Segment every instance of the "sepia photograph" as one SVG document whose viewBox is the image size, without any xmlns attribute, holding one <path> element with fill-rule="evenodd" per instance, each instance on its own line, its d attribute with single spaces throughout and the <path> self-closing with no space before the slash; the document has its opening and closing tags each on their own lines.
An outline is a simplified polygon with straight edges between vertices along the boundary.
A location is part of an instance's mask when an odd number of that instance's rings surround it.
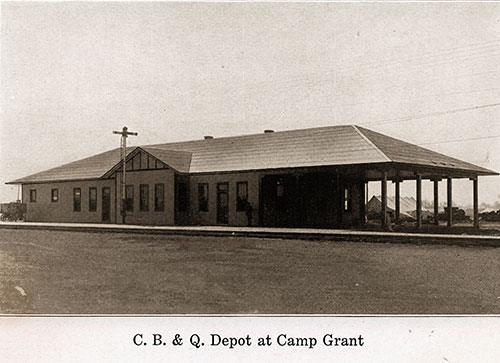
<svg viewBox="0 0 500 363">
<path fill-rule="evenodd" d="M 14 315 L 296 315 L 488 315 L 500 313 L 500 4 L 484 2 L 457 3 L 255 2 L 1 2 L 0 201 L 0 315 Z"/>
</svg>

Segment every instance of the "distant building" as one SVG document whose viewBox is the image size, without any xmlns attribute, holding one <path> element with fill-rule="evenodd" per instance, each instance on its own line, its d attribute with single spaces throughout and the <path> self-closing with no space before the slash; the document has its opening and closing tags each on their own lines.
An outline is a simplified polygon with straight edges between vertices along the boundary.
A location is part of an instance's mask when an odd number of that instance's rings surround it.
<svg viewBox="0 0 500 363">
<path fill-rule="evenodd" d="M 415 197 L 400 197 L 400 221 L 413 221 L 417 218 L 416 213 L 417 205 Z M 373 196 L 367 204 L 366 211 L 368 219 L 380 218 L 382 209 L 382 197 L 380 196 Z M 396 198 L 388 196 L 387 199 L 387 213 L 389 213 L 391 220 L 395 220 L 396 208 Z M 422 206 L 421 215 L 422 220 L 427 220 L 432 217 L 433 211 Z"/>
<path fill-rule="evenodd" d="M 400 220 L 414 220 L 416 216 L 414 216 L 416 209 L 416 202 L 415 198 L 411 197 L 400 197 Z M 379 196 L 373 196 L 368 202 L 366 206 L 366 214 L 369 219 L 380 218 L 382 210 L 382 198 L 379 194 Z M 396 204 L 395 197 L 391 197 L 387 196 L 387 211 L 390 215 L 392 220 L 394 220 Z"/>
<path fill-rule="evenodd" d="M 455 221 L 459 222 L 470 221 L 470 217 L 466 214 L 465 210 L 458 207 L 452 207 L 453 219 Z M 445 206 L 444 211 L 444 212 L 439 214 L 439 219 L 444 220 L 446 220 L 447 216 L 449 212 L 449 208 Z"/>
<path fill-rule="evenodd" d="M 474 190 L 477 197 L 477 176 L 497 174 L 493 171 L 410 144 L 358 126 L 335 126 L 280 132 L 267 131 L 261 134 L 218 138 L 208 137 L 202 140 L 132 147 L 128 151 L 126 159 L 127 176 L 124 202 L 120 197 L 121 173 L 120 150 L 116 149 L 12 181 L 8 184 L 22 184 L 22 199 L 27 205 L 26 221 L 106 223 L 121 223 L 120 210 L 126 211 L 126 223 L 154 225 L 247 225 L 250 218 L 252 226 L 342 227 L 360 224 L 365 220 L 365 184 L 370 181 L 381 181 L 381 203 L 387 194 L 387 180 L 392 180 L 398 188 L 401 181 L 417 179 L 417 200 L 421 199 L 418 194 L 419 180 L 426 179 L 437 181 L 448 177 L 450 200 L 452 178 L 474 178 Z"/>
</svg>

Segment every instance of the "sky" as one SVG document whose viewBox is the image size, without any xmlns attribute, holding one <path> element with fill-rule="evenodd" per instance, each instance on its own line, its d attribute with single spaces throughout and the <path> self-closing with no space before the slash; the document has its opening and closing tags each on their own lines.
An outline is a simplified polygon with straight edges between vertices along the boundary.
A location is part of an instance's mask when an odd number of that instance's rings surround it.
<svg viewBox="0 0 500 363">
<path fill-rule="evenodd" d="M 259 133 L 265 129 L 286 130 L 334 125 L 356 124 L 500 172 L 500 3 L 171 3 L 95 2 L 11 3 L 1 2 L 0 76 L 0 202 L 16 200 L 17 188 L 5 182 L 114 148 L 119 147 L 119 137 L 111 132 L 126 126 L 140 135 L 129 138 L 129 146 L 199 139 L 208 134 L 215 137 Z M 492 204 L 500 201 L 500 177 L 479 177 L 479 201 Z M 464 206 L 472 203 L 472 181 L 454 181 L 454 202 Z M 415 181 L 402 184 L 402 196 L 415 196 Z M 432 200 L 432 183 L 423 181 L 423 199 Z M 370 182 L 370 194 L 379 194 L 380 185 Z M 440 183 L 440 199 L 445 200 L 446 183 Z"/>
</svg>

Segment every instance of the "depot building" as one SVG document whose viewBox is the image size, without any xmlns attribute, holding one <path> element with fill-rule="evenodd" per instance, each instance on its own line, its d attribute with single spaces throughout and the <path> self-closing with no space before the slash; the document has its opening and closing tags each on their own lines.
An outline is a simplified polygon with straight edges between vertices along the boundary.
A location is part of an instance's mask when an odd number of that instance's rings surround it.
<svg viewBox="0 0 500 363">
<path fill-rule="evenodd" d="M 422 205 L 421 188 L 422 179 L 434 181 L 435 218 L 437 222 L 438 182 L 447 182 L 447 203 L 452 204 L 452 179 L 467 178 L 471 180 L 471 192 L 475 213 L 474 223 L 478 226 L 478 177 L 498 173 L 355 125 L 347 125 L 278 132 L 267 130 L 261 134 L 216 138 L 208 136 L 201 140 L 132 147 L 127 148 L 125 190 L 122 197 L 122 179 L 123 171 L 119 148 L 9 182 L 22 185 L 22 201 L 27 204 L 26 221 L 53 222 L 120 223 L 150 225 L 209 225 L 344 228 L 362 224 L 365 220 L 365 187 L 368 182 L 379 181 L 382 207 L 382 225 L 387 225 L 387 186 L 391 180 L 395 188 L 395 217 L 397 223 L 399 216 L 399 183 L 409 180 L 416 181 L 416 225 L 420 226 Z M 450 212 L 448 223 L 452 223 Z"/>
</svg>

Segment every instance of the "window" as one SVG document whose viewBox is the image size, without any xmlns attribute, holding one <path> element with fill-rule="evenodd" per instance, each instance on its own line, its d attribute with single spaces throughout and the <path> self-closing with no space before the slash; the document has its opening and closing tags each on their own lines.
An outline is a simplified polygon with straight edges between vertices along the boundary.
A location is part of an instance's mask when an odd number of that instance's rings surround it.
<svg viewBox="0 0 500 363">
<path fill-rule="evenodd" d="M 140 206 L 140 211 L 148 211 L 149 209 L 149 185 L 147 184 L 140 184 L 140 203 L 139 208 Z"/>
<path fill-rule="evenodd" d="M 177 191 L 176 195 L 177 203 L 177 211 L 182 212 L 186 211 L 187 209 L 187 187 L 185 183 L 177 183 Z"/>
<path fill-rule="evenodd" d="M 89 190 L 89 210 L 90 212 L 94 212 L 97 211 L 97 189 L 94 187 L 90 187 Z"/>
<path fill-rule="evenodd" d="M 208 184 L 204 183 L 202 184 L 198 184 L 198 193 L 199 211 L 204 211 L 204 212 L 208 211 Z"/>
<path fill-rule="evenodd" d="M 73 193 L 73 211 L 76 212 L 80 212 L 81 210 L 81 189 L 79 188 L 74 188 Z"/>
<path fill-rule="evenodd" d="M 350 211 L 351 207 L 351 192 L 350 188 L 345 188 L 344 191 L 344 211 Z"/>
<path fill-rule="evenodd" d="M 124 210 L 127 211 L 133 211 L 134 209 L 134 186 L 132 185 L 126 185 L 125 193 Z"/>
<path fill-rule="evenodd" d="M 30 202 L 36 202 L 37 197 L 37 193 L 36 189 L 31 189 L 30 192 Z"/>
<path fill-rule="evenodd" d="M 238 182 L 237 185 L 236 206 L 236 210 L 239 211 L 244 211 L 247 209 L 248 199 L 248 183 L 246 182 Z"/>
<path fill-rule="evenodd" d="M 155 184 L 155 202 L 154 200 L 155 206 L 154 205 L 155 211 L 164 211 L 164 184 Z"/>
<path fill-rule="evenodd" d="M 52 189 L 51 192 L 51 202 L 58 202 L 58 189 Z"/>
<path fill-rule="evenodd" d="M 283 197 L 284 195 L 284 187 L 282 179 L 277 182 L 276 195 L 278 197 Z"/>
</svg>

